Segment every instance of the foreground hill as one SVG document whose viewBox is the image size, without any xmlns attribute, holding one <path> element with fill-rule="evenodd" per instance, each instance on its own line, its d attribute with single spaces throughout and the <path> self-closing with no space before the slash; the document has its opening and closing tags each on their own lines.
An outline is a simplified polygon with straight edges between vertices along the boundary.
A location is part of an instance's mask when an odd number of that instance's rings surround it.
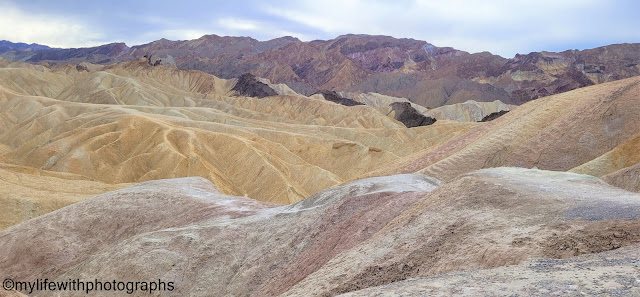
<svg viewBox="0 0 640 297">
<path fill-rule="evenodd" d="M 85 279 L 162 280 L 175 281 L 175 295 L 210 296 L 213 289 L 219 295 L 248 296 L 324 296 L 350 292 L 409 279 L 465 270 L 475 270 L 518 264 L 531 259 L 542 258 L 561 259 L 625 247 L 636 249 L 640 238 L 640 195 L 612 187 L 597 178 L 584 175 L 513 168 L 496 168 L 463 175 L 446 184 L 422 175 L 399 175 L 366 179 L 324 191 L 294 205 L 282 206 L 221 194 L 208 180 L 197 178 L 152 181 L 94 197 L 10 228 L 0 233 L 0 268 L 6 276 L 17 280 L 47 277 L 51 280 Z M 596 275 L 600 281 L 619 281 L 626 270 L 610 271 L 613 275 Z M 460 274 L 440 276 L 445 284 L 455 282 Z M 629 260 L 622 258 L 621 266 L 629 267 Z M 521 282 L 528 282 L 528 275 L 519 275 Z M 638 282 L 624 284 L 637 288 Z M 85 292 L 67 292 L 83 296 Z"/>
<path fill-rule="evenodd" d="M 640 288 L 636 277 L 640 272 L 640 268 L 637 261 L 640 256 L 640 245 L 633 246 L 596 254 L 585 255 L 568 259 L 539 259 L 527 261 L 517 265 L 501 267 L 492 269 L 457 272 L 422 278 L 414 278 L 382 286 L 378 286 L 339 295 L 344 297 L 367 296 L 503 296 L 634 296 L 640 295 Z"/>
<path fill-rule="evenodd" d="M 24 50 L 10 48 L 0 51 L 0 57 L 37 63 L 49 63 L 53 64 L 89 62 L 107 64 L 135 59 L 146 56 L 154 62 L 174 64 L 179 68 L 201 70 L 223 78 L 234 78 L 248 72 L 276 83 L 284 83 L 301 94 L 310 95 L 320 90 L 328 90 L 363 93 L 370 92 L 406 98 L 415 103 L 430 108 L 473 100 L 481 102 L 499 100 L 507 104 L 521 104 L 530 100 L 591 85 L 640 75 L 640 44 L 619 44 L 584 50 L 569 50 L 561 52 L 533 52 L 508 59 L 485 52 L 472 54 L 449 47 L 439 47 L 424 41 L 378 36 L 349 34 L 325 41 L 318 40 L 304 42 L 292 37 L 283 37 L 267 41 L 260 41 L 247 37 L 234 37 L 206 35 L 194 40 L 174 41 L 163 39 L 146 44 L 129 47 L 122 43 L 114 43 L 92 48 L 76 49 L 32 49 Z"/>
</svg>

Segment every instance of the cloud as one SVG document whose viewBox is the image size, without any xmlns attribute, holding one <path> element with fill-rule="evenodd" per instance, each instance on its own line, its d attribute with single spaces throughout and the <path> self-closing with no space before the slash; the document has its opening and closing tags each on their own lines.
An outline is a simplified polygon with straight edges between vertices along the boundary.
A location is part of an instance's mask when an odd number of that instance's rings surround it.
<svg viewBox="0 0 640 297">
<path fill-rule="evenodd" d="M 268 22 L 229 17 L 218 18 L 216 22 L 217 28 L 214 30 L 221 33 L 218 34 L 233 35 L 248 35 L 261 40 L 265 40 L 285 36 L 293 36 L 306 41 L 307 36 L 304 34 L 287 30 L 282 28 L 279 25 Z"/>
<path fill-rule="evenodd" d="M 370 1 L 372 2 L 346 0 L 342 1 L 338 0 L 326 0 L 324 1 L 316 1 L 296 3 L 290 3 L 293 5 L 268 5 L 264 7 L 264 11 L 268 14 L 280 17 L 320 31 L 331 35 L 350 33 L 361 33 L 378 31 L 382 32 L 381 28 L 388 25 L 392 19 L 385 15 L 400 8 L 387 3 Z"/>
<path fill-rule="evenodd" d="M 38 43 L 54 47 L 86 47 L 104 44 L 104 34 L 96 31 L 84 24 L 76 22 L 67 18 L 57 17 L 48 15 L 27 13 L 9 3 L 0 2 L 0 9 L 2 16 L 0 19 L 0 39 L 9 40 L 15 42 Z"/>
<path fill-rule="evenodd" d="M 27 0 L 8 2 L 0 0 L 0 38 L 18 42 L 33 42 L 62 47 L 90 46 L 115 41 L 124 41 L 129 45 L 145 43 L 162 38 L 177 40 L 193 39 L 208 34 L 251 37 L 263 40 L 289 35 L 306 41 L 314 39 L 331 39 L 343 34 L 352 33 L 375 34 L 424 40 L 439 46 L 449 46 L 471 52 L 487 51 L 509 57 L 517 53 L 546 50 L 557 51 L 576 48 L 580 49 L 622 42 L 640 42 L 640 19 L 636 15 L 640 8 L 638 0 L 536 0 L 487 0 L 483 1 L 467 0 L 334 0 L 312 1 L 277 0 L 268 1 L 244 0 L 240 3 L 225 1 L 187 0 L 175 5 L 174 1 L 128 0 L 100 1 L 67 0 L 63 1 Z"/>
<path fill-rule="evenodd" d="M 201 30 L 185 29 L 168 29 L 166 30 L 161 30 L 146 32 L 124 40 L 125 43 L 130 46 L 135 45 L 139 45 L 164 38 L 170 40 L 190 40 L 199 38 L 205 35 L 210 34 L 210 32 Z"/>
<path fill-rule="evenodd" d="M 534 2 L 523 0 L 489 0 L 485 1 L 451 0 L 443 1 L 423 0 L 409 1 L 405 0 L 385 1 L 342 0 L 327 0 L 307 2 L 293 2 L 270 4 L 264 7 L 264 13 L 297 23 L 320 35 L 331 38 L 341 34 L 354 33 L 379 34 L 420 39 L 442 46 L 450 46 L 472 52 L 488 51 L 505 56 L 542 50 L 559 50 L 571 44 L 575 47 L 598 45 L 623 41 L 629 42 L 640 41 L 640 31 L 631 29 L 640 26 L 640 22 L 631 15 L 625 15 L 625 11 L 637 11 L 639 5 L 632 1 L 558 0 L 539 0 Z"/>
<path fill-rule="evenodd" d="M 218 19 L 218 24 L 222 27 L 230 30 L 249 31 L 255 31 L 260 27 L 255 21 L 232 18 L 226 17 L 228 18 L 224 18 Z"/>
</svg>

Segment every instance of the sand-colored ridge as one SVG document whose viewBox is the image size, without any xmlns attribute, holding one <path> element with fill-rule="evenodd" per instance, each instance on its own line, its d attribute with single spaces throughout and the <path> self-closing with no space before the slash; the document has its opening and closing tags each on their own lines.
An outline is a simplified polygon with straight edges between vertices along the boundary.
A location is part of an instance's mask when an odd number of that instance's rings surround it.
<svg viewBox="0 0 640 297">
<path fill-rule="evenodd" d="M 416 153 L 367 176 L 420 172 L 446 181 L 451 180 L 457 176 L 477 169 L 504 166 L 513 166 L 565 171 L 586 163 L 602 155 L 628 140 L 640 131 L 640 122 L 635 120 L 640 112 L 640 106 L 637 102 L 640 94 L 640 78 L 636 77 L 579 89 L 539 99 L 526 103 L 494 121 L 484 123 L 476 129 Z"/>
<path fill-rule="evenodd" d="M 451 120 L 467 122 L 467 121 L 478 122 L 487 116 L 493 113 L 503 111 L 510 111 L 518 106 L 506 104 L 498 100 L 490 102 L 478 102 L 471 100 L 469 100 L 462 103 L 458 103 L 439 107 L 423 112 L 424 115 L 430 116 L 438 120 Z"/>
<path fill-rule="evenodd" d="M 116 190 L 130 185 L 127 184 L 107 184 L 99 182 L 85 180 L 81 177 L 65 173 L 49 172 L 27 167 L 20 167 L 0 163 L 0 209 L 0 231 L 19 223 L 50 212 L 101 193 Z"/>
<path fill-rule="evenodd" d="M 640 134 L 638 134 L 627 141 L 619 145 L 610 151 L 588 162 L 570 170 L 572 172 L 591 175 L 601 177 L 622 169 L 635 165 L 640 162 Z"/>
<path fill-rule="evenodd" d="M 142 59 L 94 70 L 54 69 L 48 79 L 64 76 L 63 87 L 52 96 L 35 88 L 45 80 L 30 81 L 36 91 L 8 90 L 0 92 L 0 108 L 2 155 L 3 162 L 51 171 L 70 173 L 106 183 L 124 183 L 190 176 L 199 176 L 209 179 L 224 193 L 280 203 L 293 203 L 331 186 L 336 185 L 414 152 L 441 142 L 476 127 L 473 123 L 443 122 L 433 126 L 408 129 L 401 123 L 370 106 L 350 107 L 297 95 L 281 95 L 259 98 L 229 96 L 233 81 L 220 79 L 200 71 L 185 71 L 162 66 L 152 66 Z M 8 71 L 5 79 L 26 78 L 36 70 L 24 68 L 15 73 Z"/>
<path fill-rule="evenodd" d="M 18 68 L 0 68 L 0 85 L 4 88 L 10 90 L 15 93 L 34 96 L 54 97 L 66 88 L 73 83 L 73 78 L 65 74 L 53 72 L 47 68 L 40 70 L 29 67 L 22 67 Z"/>
</svg>

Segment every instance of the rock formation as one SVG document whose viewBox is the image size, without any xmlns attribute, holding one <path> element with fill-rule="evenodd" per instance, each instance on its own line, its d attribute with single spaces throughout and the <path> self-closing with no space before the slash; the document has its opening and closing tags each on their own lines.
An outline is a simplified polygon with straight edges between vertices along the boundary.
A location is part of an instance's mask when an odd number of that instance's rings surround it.
<svg viewBox="0 0 640 297">
<path fill-rule="evenodd" d="M 322 95 L 325 100 L 329 101 L 346 106 L 366 105 L 363 103 L 359 102 L 352 99 L 343 97 L 334 91 L 328 91 L 324 90 L 326 91 L 321 91 L 315 94 L 318 94 Z"/>
<path fill-rule="evenodd" d="M 246 73 L 238 77 L 236 85 L 231 89 L 239 95 L 251 97 L 261 98 L 278 95 L 278 93 L 266 84 L 260 81 L 253 75 L 249 73 Z"/>
<path fill-rule="evenodd" d="M 386 95 L 406 98 L 415 103 L 430 108 L 473 100 L 481 102 L 499 100 L 505 103 L 519 105 L 534 99 L 591 85 L 640 75 L 640 44 L 615 44 L 581 51 L 571 50 L 560 52 L 537 52 L 505 58 L 485 52 L 472 54 L 448 47 L 439 47 L 424 41 L 378 36 L 348 34 L 329 40 L 304 42 L 292 37 L 284 37 L 262 42 L 248 37 L 234 37 L 206 35 L 194 40 L 174 41 L 163 39 L 130 48 L 122 43 L 109 44 L 91 48 L 69 49 L 40 49 L 0 48 L 0 57 L 20 61 L 57 64 L 87 62 L 105 64 L 136 59 L 150 54 L 182 69 L 201 70 L 229 80 L 248 72 L 267 79 L 276 84 L 284 83 L 300 94 L 310 95 L 320 90 L 363 93 L 374 92 Z"/>
<path fill-rule="evenodd" d="M 429 117 L 425 116 L 412 107 L 410 103 L 406 102 L 395 102 L 390 105 L 394 113 L 395 113 L 394 118 L 402 123 L 409 128 L 413 127 L 422 126 L 426 126 L 431 125 L 436 122 L 436 119 Z"/>
<path fill-rule="evenodd" d="M 491 113 L 481 119 L 480 122 L 486 122 L 494 120 L 507 113 L 509 112 L 506 110 L 502 110 L 500 111 Z"/>
</svg>

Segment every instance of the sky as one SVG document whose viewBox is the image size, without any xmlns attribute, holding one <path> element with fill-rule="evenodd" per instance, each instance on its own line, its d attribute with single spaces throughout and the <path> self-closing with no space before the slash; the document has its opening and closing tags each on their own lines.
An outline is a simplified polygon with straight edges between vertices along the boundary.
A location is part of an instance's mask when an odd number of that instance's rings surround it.
<svg viewBox="0 0 640 297">
<path fill-rule="evenodd" d="M 0 39 L 15 42 L 37 43 L 57 47 L 88 47 L 113 42 L 124 42 L 129 46 L 143 44 L 162 38 L 173 40 L 195 39 L 207 34 L 230 36 L 249 36 L 259 40 L 267 40 L 283 36 L 294 36 L 304 41 L 319 39 L 326 40 L 348 33 L 380 35 L 423 40 L 438 46 L 449 46 L 472 53 L 486 51 L 506 57 L 537 51 L 557 51 L 592 48 L 615 43 L 640 43 L 640 1 L 634 0 L 487 0 L 483 1 L 463 0 L 396 0 L 392 1 L 360 0 L 332 0 L 310 1 L 280 0 L 265 1 L 247 0 L 223 1 L 189 0 L 129 0 L 125 1 L 57 0 L 0 0 Z"/>
</svg>

